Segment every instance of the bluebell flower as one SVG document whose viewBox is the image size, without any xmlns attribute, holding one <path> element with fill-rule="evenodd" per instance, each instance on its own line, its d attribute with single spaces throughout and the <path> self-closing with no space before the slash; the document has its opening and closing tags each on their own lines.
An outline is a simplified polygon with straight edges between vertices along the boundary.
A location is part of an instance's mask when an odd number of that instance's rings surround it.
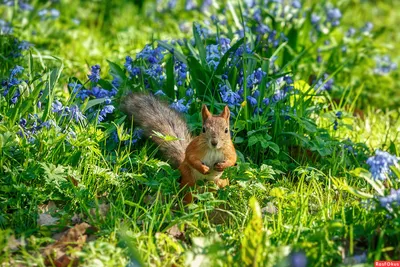
<svg viewBox="0 0 400 267">
<path fill-rule="evenodd" d="M 220 88 L 220 94 L 223 102 L 229 105 L 229 106 L 233 106 L 240 105 L 241 99 L 242 99 L 240 95 L 237 93 L 233 91 L 225 85 Z"/>
<path fill-rule="evenodd" d="M 192 1 L 194 0 L 186 0 L 185 3 L 185 10 L 189 11 L 190 10 L 194 9 L 196 6 L 194 2 Z"/>
<path fill-rule="evenodd" d="M 343 112 L 339 111 L 338 112 L 337 111 L 335 115 L 338 119 L 342 119 L 342 113 Z"/>
<path fill-rule="evenodd" d="M 253 114 L 258 115 L 263 113 L 263 109 L 260 107 L 255 107 Z"/>
<path fill-rule="evenodd" d="M 151 64 L 157 64 L 161 62 L 163 60 L 164 56 L 162 52 L 164 51 L 163 48 L 159 47 L 158 47 L 154 49 L 149 45 L 146 45 L 143 50 L 136 55 L 136 59 L 143 59 L 147 61 Z"/>
<path fill-rule="evenodd" d="M 301 9 L 301 2 L 298 0 L 293 0 L 292 3 L 292 7 L 294 7 L 296 9 Z"/>
<path fill-rule="evenodd" d="M 367 22 L 361 29 L 362 32 L 365 33 L 370 33 L 372 31 L 373 27 L 373 23 L 369 22 Z"/>
<path fill-rule="evenodd" d="M 339 9 L 337 8 L 328 8 L 326 12 L 327 17 L 327 21 L 331 23 L 332 26 L 338 26 L 340 24 L 340 20 L 342 16 L 342 15 Z"/>
<path fill-rule="evenodd" d="M 204 12 L 208 12 L 209 8 L 212 4 L 213 1 L 211 0 L 203 0 L 203 2 L 201 6 L 201 11 Z"/>
<path fill-rule="evenodd" d="M 380 204 L 383 208 L 387 208 L 390 212 L 392 210 L 392 206 L 399 206 L 400 204 L 400 189 L 396 190 L 392 188 L 389 195 L 378 197 Z"/>
<path fill-rule="evenodd" d="M 168 9 L 174 9 L 176 7 L 177 1 L 178 0 L 169 0 L 167 5 Z"/>
<path fill-rule="evenodd" d="M 188 97 L 192 97 L 194 93 L 194 90 L 192 88 L 188 88 L 186 91 L 186 96 Z"/>
<path fill-rule="evenodd" d="M 387 152 L 379 150 L 375 150 L 375 156 L 368 158 L 367 163 L 370 167 L 370 171 L 372 175 L 372 178 L 376 180 L 385 180 L 392 173 L 390 169 L 391 166 L 398 166 L 397 161 L 398 163 L 398 160 L 396 156 L 392 155 Z"/>
<path fill-rule="evenodd" d="M 60 15 L 60 11 L 54 8 L 50 9 L 43 9 L 38 11 L 39 18 L 40 16 L 42 20 L 49 19 L 57 19 Z"/>
<path fill-rule="evenodd" d="M 72 93 L 76 94 L 82 87 L 82 84 L 80 84 L 76 82 L 72 83 L 69 83 L 68 85 L 71 89 L 72 87 Z"/>
<path fill-rule="evenodd" d="M 108 105 L 112 103 L 110 102 L 112 102 L 110 98 L 106 98 L 104 102 L 104 103 Z"/>
<path fill-rule="evenodd" d="M 335 120 L 333 125 L 333 129 L 336 131 L 337 130 L 339 125 L 337 120 Z"/>
<path fill-rule="evenodd" d="M 318 93 L 323 91 L 327 91 L 331 90 L 334 82 L 334 80 L 333 78 L 329 79 L 324 85 L 323 83 L 329 76 L 328 74 L 324 74 L 323 80 L 322 78 L 318 80 L 314 87 L 314 90 Z"/>
<path fill-rule="evenodd" d="M 231 40 L 229 38 L 221 37 L 218 39 L 217 37 L 217 40 L 221 48 L 222 55 L 223 54 L 224 54 L 229 50 L 231 46 L 230 43 L 231 45 Z"/>
<path fill-rule="evenodd" d="M 9 23 L 5 21 L 0 19 L 0 33 L 5 34 L 12 34 L 13 32 L 13 28 L 10 23 Z"/>
<path fill-rule="evenodd" d="M 251 106 L 256 106 L 257 104 L 257 99 L 251 96 L 247 96 L 247 100 Z"/>
<path fill-rule="evenodd" d="M 19 122 L 20 126 L 24 128 L 26 127 L 27 121 L 25 118 L 21 118 Z"/>
<path fill-rule="evenodd" d="M 111 84 L 116 88 L 120 87 L 121 83 L 121 81 L 119 77 L 115 76 L 112 81 Z"/>
<path fill-rule="evenodd" d="M 261 70 L 263 69 L 259 68 L 252 73 L 252 74 L 247 77 L 247 86 L 248 88 L 252 88 L 252 87 L 260 84 L 262 79 L 266 74 L 267 73 Z"/>
<path fill-rule="evenodd" d="M 375 57 L 375 61 L 376 65 L 374 69 L 374 73 L 380 75 L 386 75 L 393 71 L 397 69 L 397 64 L 391 61 L 390 57 L 386 55 L 382 56 L 377 56 Z"/>
<path fill-rule="evenodd" d="M 306 267 L 307 265 L 307 259 L 306 255 L 302 252 L 295 252 L 290 255 L 290 266 L 293 267 Z"/>
<path fill-rule="evenodd" d="M 183 113 L 187 113 L 189 108 L 188 105 L 185 105 L 183 104 L 184 100 L 183 98 L 177 101 L 175 101 L 169 106 L 173 109 L 179 112 Z"/>
<path fill-rule="evenodd" d="M 276 103 L 282 100 L 286 97 L 286 93 L 282 90 L 277 90 L 273 96 L 272 99 L 273 102 Z"/>
<path fill-rule="evenodd" d="M 350 27 L 346 33 L 346 37 L 350 37 L 354 36 L 354 35 L 356 32 L 356 30 L 352 27 Z"/>
<path fill-rule="evenodd" d="M 92 74 L 88 75 L 88 77 L 91 82 L 96 83 L 100 80 L 100 70 L 101 70 L 100 66 L 97 64 L 91 67 L 91 73 Z"/>
<path fill-rule="evenodd" d="M 270 99 L 269 98 L 264 98 L 262 101 L 267 107 L 270 103 Z"/>
<path fill-rule="evenodd" d="M 311 22 L 314 26 L 318 26 L 319 22 L 321 21 L 321 17 L 316 14 L 312 13 L 314 14 L 311 14 Z"/>
<path fill-rule="evenodd" d="M 20 91 L 21 90 L 17 89 L 16 90 L 12 98 L 11 97 L 11 102 L 12 104 L 16 104 L 17 100 L 18 102 L 18 98 L 20 95 Z"/>
<path fill-rule="evenodd" d="M 139 128 L 135 128 L 132 134 L 131 140 L 127 140 L 125 141 L 125 145 L 129 145 L 129 143 L 134 144 L 135 144 L 143 137 L 143 133 L 144 133 L 143 129 Z"/>
<path fill-rule="evenodd" d="M 77 105 L 72 105 L 69 110 L 70 116 L 73 119 L 77 122 L 81 121 L 87 118 L 82 114 L 82 113 Z M 65 108 L 64 110 L 66 110 Z"/>
<path fill-rule="evenodd" d="M 91 95 L 95 97 L 96 98 L 103 98 L 109 96 L 109 91 L 102 88 L 98 86 L 94 86 L 96 87 L 93 87 L 91 91 L 90 90 Z"/>
<path fill-rule="evenodd" d="M 63 110 L 63 106 L 61 102 L 57 100 L 55 100 L 52 104 L 52 112 L 57 113 L 61 112 Z"/>
<path fill-rule="evenodd" d="M 209 66 L 210 66 L 214 69 L 216 69 L 220 60 L 221 55 L 220 54 L 218 47 L 218 45 L 211 44 L 206 46 L 206 60 Z"/>
<path fill-rule="evenodd" d="M 16 65 L 18 66 L 16 66 L 12 69 L 10 73 L 10 77 L 14 77 L 18 75 L 19 74 L 21 74 L 24 70 L 24 68 L 23 67 Z"/>
<path fill-rule="evenodd" d="M 109 114 L 113 113 L 113 112 L 115 108 L 113 105 L 108 105 L 104 106 L 102 110 L 100 112 L 98 117 L 98 121 L 99 123 L 104 120 L 107 114 Z"/>
<path fill-rule="evenodd" d="M 183 84 L 187 77 L 187 65 L 182 62 L 176 60 L 174 68 L 175 69 L 177 84 L 179 86 L 183 85 Z"/>
</svg>

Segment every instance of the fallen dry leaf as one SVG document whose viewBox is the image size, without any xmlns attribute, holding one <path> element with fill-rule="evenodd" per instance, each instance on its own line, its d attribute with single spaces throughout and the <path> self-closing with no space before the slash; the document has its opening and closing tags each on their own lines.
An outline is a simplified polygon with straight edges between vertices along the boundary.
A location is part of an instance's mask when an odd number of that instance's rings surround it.
<svg viewBox="0 0 400 267">
<path fill-rule="evenodd" d="M 39 219 L 38 217 L 37 223 L 40 227 L 41 226 L 55 225 L 59 218 L 53 217 L 50 214 L 44 213 L 40 214 L 39 215 Z"/>
<path fill-rule="evenodd" d="M 105 203 L 98 205 L 98 208 L 94 208 L 90 209 L 90 213 L 92 216 L 96 216 L 97 214 L 102 218 L 104 218 L 107 214 L 110 208 L 109 204 L 103 204 Z"/>
<path fill-rule="evenodd" d="M 185 237 L 184 232 L 182 232 L 179 228 L 177 224 L 174 225 L 165 232 L 176 239 L 180 240 L 185 241 Z"/>
<path fill-rule="evenodd" d="M 68 230 L 54 243 L 49 245 L 43 250 L 42 255 L 46 257 L 45 265 L 50 264 L 54 265 L 58 267 L 71 266 L 77 266 L 78 262 L 77 258 L 66 254 L 69 249 L 80 250 L 86 241 L 87 237 L 86 230 L 92 226 L 86 223 L 82 223 L 76 225 L 72 228 Z"/>
</svg>

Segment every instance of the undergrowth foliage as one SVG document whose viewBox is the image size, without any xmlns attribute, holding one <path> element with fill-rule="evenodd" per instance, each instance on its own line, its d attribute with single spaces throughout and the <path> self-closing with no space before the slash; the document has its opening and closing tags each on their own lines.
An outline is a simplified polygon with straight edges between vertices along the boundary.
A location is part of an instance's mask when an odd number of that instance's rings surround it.
<svg viewBox="0 0 400 267">
<path fill-rule="evenodd" d="M 317 1 L 311 6 L 301 1 L 246 1 L 242 2 L 188 1 L 158 1 L 154 7 L 148 0 L 136 3 L 141 12 L 147 8 L 150 19 L 161 20 L 166 16 L 177 15 L 175 23 L 186 35 L 176 34 L 167 39 L 156 38 L 136 47 L 138 51 L 113 58 L 87 64 L 85 73 L 70 74 L 71 60 L 42 54 L 46 49 L 58 51 L 54 42 L 57 27 L 87 28 L 104 22 L 73 17 L 62 4 L 18 1 L 4 1 L 0 9 L 6 20 L 0 19 L 0 193 L 0 248 L 4 253 L 0 259 L 10 265 L 20 261 L 42 265 L 61 260 L 43 252 L 43 248 L 53 249 L 54 233 L 63 231 L 66 226 L 76 230 L 85 222 L 94 227 L 85 234 L 97 240 L 86 243 L 80 239 L 67 241 L 82 243 L 72 251 L 64 252 L 69 262 L 92 265 L 102 262 L 111 266 L 139 265 L 242 266 L 275 266 L 336 265 L 395 258 L 399 251 L 399 153 L 398 130 L 400 126 L 398 111 L 374 114 L 375 107 L 396 107 L 399 99 L 391 88 L 398 76 L 396 61 L 390 58 L 378 38 L 383 31 L 367 21 L 357 28 L 343 23 L 345 7 Z M 223 174 L 230 178 L 231 185 L 215 192 L 214 185 L 202 184 L 194 191 L 197 201 L 184 207 L 179 186 L 179 172 L 157 158 L 157 146 L 142 138 L 142 129 L 134 127 L 119 110 L 119 101 L 129 92 L 144 92 L 157 96 L 183 115 L 194 133 L 201 130 L 200 106 L 205 103 L 213 113 L 220 112 L 226 104 L 231 110 L 231 133 L 239 158 L 238 166 L 229 169 Z M 110 20 L 109 13 L 123 2 L 88 6 L 103 11 L 103 20 Z M 375 97 L 381 84 L 386 85 L 390 97 Z M 188 13 L 200 21 L 184 22 Z M 64 43 L 71 36 L 66 33 Z"/>
</svg>

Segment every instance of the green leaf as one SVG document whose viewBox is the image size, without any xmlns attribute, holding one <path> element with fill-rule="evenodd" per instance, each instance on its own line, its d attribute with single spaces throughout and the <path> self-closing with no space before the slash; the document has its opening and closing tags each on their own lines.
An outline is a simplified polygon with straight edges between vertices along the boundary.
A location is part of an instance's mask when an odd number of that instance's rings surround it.
<svg viewBox="0 0 400 267">
<path fill-rule="evenodd" d="M 201 61 L 203 66 L 207 66 L 206 59 L 206 51 L 203 42 L 199 33 L 197 30 L 197 26 L 200 27 L 201 27 L 200 25 L 194 22 L 193 25 L 193 32 L 195 40 L 196 48 L 197 48 L 199 52 L 200 60 Z"/>
<path fill-rule="evenodd" d="M 159 40 L 156 42 L 162 47 L 169 51 L 172 54 L 180 61 L 187 65 L 187 61 L 185 56 L 179 51 L 171 45 L 163 41 Z"/>
<path fill-rule="evenodd" d="M 174 89 L 175 85 L 174 64 L 174 58 L 172 55 L 168 60 L 166 64 L 166 86 L 164 90 L 164 91 L 169 98 L 174 99 L 175 99 L 175 93 Z"/>
</svg>

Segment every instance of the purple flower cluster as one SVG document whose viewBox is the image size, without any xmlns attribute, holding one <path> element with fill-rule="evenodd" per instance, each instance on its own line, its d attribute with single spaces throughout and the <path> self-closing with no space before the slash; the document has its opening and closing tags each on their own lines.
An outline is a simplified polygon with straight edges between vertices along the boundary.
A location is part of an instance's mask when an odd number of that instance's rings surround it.
<svg viewBox="0 0 400 267">
<path fill-rule="evenodd" d="M 75 122 L 80 122 L 86 119 L 86 118 L 82 113 L 77 105 L 72 105 L 71 107 L 63 106 L 61 102 L 57 100 L 55 100 L 52 104 L 52 112 L 57 113 L 63 117 L 67 117 L 71 119 L 75 120 Z"/>
<path fill-rule="evenodd" d="M 400 204 L 400 189 L 396 190 L 395 189 L 391 189 L 390 194 L 382 197 L 378 197 L 380 204 L 383 208 L 387 208 L 390 212 L 392 210 L 392 206 L 399 206 Z"/>
<path fill-rule="evenodd" d="M 3 96 L 7 96 L 11 88 L 20 84 L 24 81 L 19 79 L 18 78 L 17 76 L 23 73 L 24 69 L 23 67 L 17 65 L 12 69 L 8 78 L 8 79 L 2 81 L 1 85 L 4 90 L 3 92 Z M 20 97 L 20 92 L 19 88 L 17 88 L 14 93 L 14 94 L 11 98 L 11 103 L 14 104 L 17 102 L 19 95 Z"/>
<path fill-rule="evenodd" d="M 60 127 L 58 127 L 54 120 L 47 120 L 49 121 L 42 122 L 37 114 L 31 115 L 30 113 L 28 116 L 29 121 L 28 119 L 22 118 L 20 119 L 19 124 L 22 129 L 22 130 L 17 133 L 20 137 L 24 137 L 28 139 L 29 142 L 34 143 L 35 139 L 34 135 L 38 134 L 43 128 L 51 129 L 49 128 L 53 127 L 57 129 L 60 130 Z"/>
<path fill-rule="evenodd" d="M 323 77 L 323 78 L 318 79 L 316 83 L 315 82 L 314 90 L 318 93 L 325 91 L 329 91 L 331 90 L 334 83 L 334 79 L 333 78 L 329 79 L 325 84 L 324 81 L 328 79 L 329 75 L 325 73 Z"/>
<path fill-rule="evenodd" d="M 18 0 L 17 3 L 19 8 L 24 11 L 32 11 L 34 9 L 33 6 L 27 3 L 23 0 Z M 6 5 L 11 7 L 14 6 L 16 1 L 12 0 L 5 0 L 2 2 Z"/>
<path fill-rule="evenodd" d="M 389 56 L 385 55 L 386 56 L 379 56 L 375 57 L 375 60 L 376 66 L 374 69 L 374 73 L 380 75 L 386 75 L 393 71 L 397 69 L 397 64 L 392 61 Z"/>
<path fill-rule="evenodd" d="M 91 74 L 88 75 L 89 80 L 94 83 L 97 83 L 100 79 L 100 73 L 101 69 L 99 65 L 97 64 L 91 67 Z"/>
<path fill-rule="evenodd" d="M 187 102 L 186 106 L 184 103 L 185 99 L 183 98 L 178 100 L 177 100 L 173 102 L 170 106 L 173 109 L 181 113 L 187 113 L 189 109 L 190 105 L 190 102 Z"/>
<path fill-rule="evenodd" d="M 396 156 L 392 155 L 387 152 L 379 150 L 375 150 L 375 156 L 368 158 L 367 163 L 370 167 L 370 171 L 372 175 L 372 178 L 376 180 L 385 180 L 391 173 L 390 167 L 393 166 L 398 166 L 398 159 Z"/>
<path fill-rule="evenodd" d="M 182 62 L 179 61 L 175 61 L 175 67 L 176 78 L 176 82 L 178 86 L 182 86 L 184 83 L 187 77 L 187 65 Z"/>
<path fill-rule="evenodd" d="M 60 15 L 60 11 L 54 8 L 50 8 L 52 9 L 43 9 L 38 11 L 38 14 L 41 19 L 41 20 L 54 19 L 52 20 L 58 19 Z"/>
<path fill-rule="evenodd" d="M 230 88 L 226 85 L 222 85 L 219 90 L 221 97 L 222 101 L 230 106 L 230 107 L 239 106 L 242 101 L 242 97 L 236 92 L 235 92 Z"/>
<path fill-rule="evenodd" d="M 13 28 L 10 23 L 9 23 L 5 21 L 0 19 L 0 34 L 12 34 L 13 32 Z"/>
</svg>

